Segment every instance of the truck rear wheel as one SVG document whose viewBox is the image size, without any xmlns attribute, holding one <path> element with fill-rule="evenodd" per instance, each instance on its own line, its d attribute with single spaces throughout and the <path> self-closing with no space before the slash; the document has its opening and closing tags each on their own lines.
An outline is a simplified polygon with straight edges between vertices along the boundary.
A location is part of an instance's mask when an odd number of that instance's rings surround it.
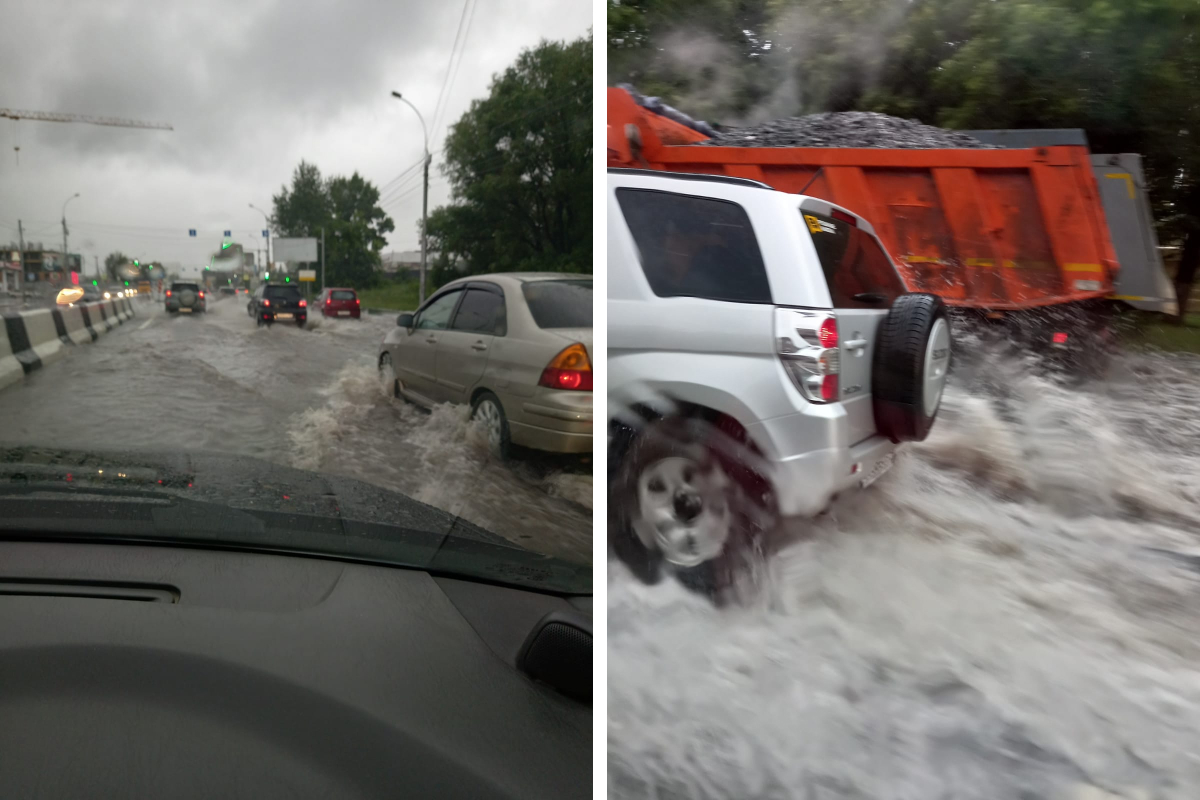
<svg viewBox="0 0 1200 800">
<path fill-rule="evenodd" d="M 942 299 L 932 294 L 912 293 L 897 298 L 878 330 L 873 362 L 872 389 L 876 429 L 894 442 L 921 441 L 926 438 L 937 416 L 951 360 L 951 338 L 949 322 Z"/>
</svg>

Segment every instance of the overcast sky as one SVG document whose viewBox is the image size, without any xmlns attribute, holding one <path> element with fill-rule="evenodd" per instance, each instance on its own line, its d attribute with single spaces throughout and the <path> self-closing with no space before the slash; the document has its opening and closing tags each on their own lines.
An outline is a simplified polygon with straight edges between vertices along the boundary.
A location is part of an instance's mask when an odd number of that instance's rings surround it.
<svg viewBox="0 0 1200 800">
<path fill-rule="evenodd" d="M 61 248 L 60 216 L 64 200 L 78 192 L 68 206 L 69 250 L 87 256 L 87 274 L 114 249 L 142 259 L 178 262 L 189 272 L 207 262 L 227 228 L 247 249 L 262 248 L 263 218 L 248 203 L 270 212 L 272 200 L 302 158 L 314 162 L 325 176 L 358 171 L 381 188 L 422 158 L 422 131 L 415 113 L 389 94 L 395 88 L 413 101 L 431 128 L 431 209 L 449 200 L 449 190 L 437 167 L 445 131 L 520 52 L 544 39 L 573 39 L 585 35 L 593 19 L 593 0 L 477 0 L 437 130 L 434 115 L 464 7 L 463 0 L 434 2 L 411 0 L 206 0 L 202 2 L 106 0 L 3 0 L 4 42 L 0 49 L 0 108 L 63 112 L 171 123 L 173 132 L 0 119 L 0 242 L 16 241 L 18 218 L 24 222 L 26 240 Z M 384 207 L 397 224 L 387 250 L 419 249 L 416 224 L 421 214 L 420 178 L 418 174 L 384 192 Z"/>
</svg>

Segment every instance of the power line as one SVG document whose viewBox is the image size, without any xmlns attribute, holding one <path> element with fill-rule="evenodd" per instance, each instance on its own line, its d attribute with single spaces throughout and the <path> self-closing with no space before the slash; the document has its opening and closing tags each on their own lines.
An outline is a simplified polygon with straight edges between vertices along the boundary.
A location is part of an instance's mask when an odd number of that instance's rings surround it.
<svg viewBox="0 0 1200 800">
<path fill-rule="evenodd" d="M 473 0 L 465 0 L 447 66 L 446 72 L 435 109 L 434 118 L 435 124 L 430 133 L 436 133 L 437 121 L 440 117 L 456 55 L 459 49 L 462 34 Z"/>
<path fill-rule="evenodd" d="M 445 96 L 445 102 L 439 100 L 440 110 L 435 109 L 435 117 L 431 133 L 435 139 L 449 105 L 449 88 L 451 90 L 462 62 L 465 51 L 465 45 L 468 38 L 476 6 L 476 0 L 468 0 L 469 10 L 466 14 L 466 23 L 463 35 L 462 46 L 458 51 L 458 56 L 456 61 L 452 50 L 451 60 L 453 65 L 452 70 L 448 75 L 448 80 L 443 89 Z"/>
</svg>

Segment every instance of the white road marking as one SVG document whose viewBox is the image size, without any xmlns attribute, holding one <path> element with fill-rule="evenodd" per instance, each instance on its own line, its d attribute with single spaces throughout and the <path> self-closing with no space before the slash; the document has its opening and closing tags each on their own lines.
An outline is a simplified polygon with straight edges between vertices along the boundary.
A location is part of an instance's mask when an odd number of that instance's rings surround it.
<svg viewBox="0 0 1200 800">
<path fill-rule="evenodd" d="M 139 326 L 137 330 L 143 330 L 155 322 L 158 318 L 153 318 L 147 321 Z"/>
</svg>

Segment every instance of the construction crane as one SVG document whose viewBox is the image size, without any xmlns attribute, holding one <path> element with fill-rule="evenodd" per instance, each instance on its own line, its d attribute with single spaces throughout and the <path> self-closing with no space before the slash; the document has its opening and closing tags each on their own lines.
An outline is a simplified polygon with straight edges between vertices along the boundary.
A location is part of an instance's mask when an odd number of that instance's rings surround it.
<svg viewBox="0 0 1200 800">
<path fill-rule="evenodd" d="M 19 120 L 23 119 L 41 121 L 79 123 L 118 127 L 174 130 L 169 123 L 147 122 L 120 118 L 91 116 L 56 112 L 44 112 L 6 109 L 0 108 L 0 118 Z"/>
<path fill-rule="evenodd" d="M 109 117 L 103 117 L 56 112 L 45 112 L 8 109 L 0 108 L 0 118 L 7 118 L 15 121 L 26 120 L 90 124 L 105 126 L 168 130 L 174 130 L 170 124 Z M 13 149 L 19 167 L 19 157 L 20 145 L 15 145 Z"/>
</svg>

